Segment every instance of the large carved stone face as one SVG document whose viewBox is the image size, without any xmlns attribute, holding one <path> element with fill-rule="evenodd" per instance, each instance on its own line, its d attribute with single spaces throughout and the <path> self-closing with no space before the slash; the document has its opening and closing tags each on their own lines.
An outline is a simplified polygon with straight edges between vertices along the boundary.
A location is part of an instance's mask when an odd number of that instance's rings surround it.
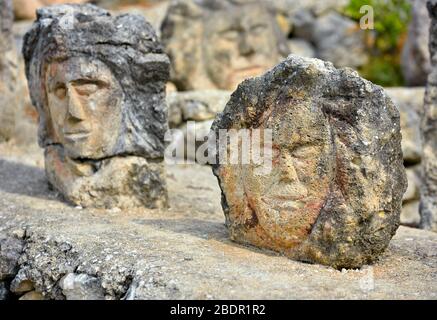
<svg viewBox="0 0 437 320">
<path fill-rule="evenodd" d="M 247 221 L 241 224 L 255 223 L 254 234 L 246 234 L 246 237 L 254 237 L 251 242 L 256 242 L 267 236 L 273 248 L 278 246 L 291 248 L 305 240 L 318 216 L 322 207 L 328 196 L 331 181 L 333 176 L 332 147 L 330 143 L 329 126 L 323 116 L 318 111 L 311 112 L 308 107 L 293 106 L 289 108 L 280 108 L 283 110 L 274 110 L 271 116 L 267 119 L 262 127 L 272 129 L 272 170 L 266 175 L 259 175 L 259 167 L 253 164 L 247 165 L 241 165 L 239 170 L 231 169 L 228 174 L 222 174 L 226 186 L 243 184 L 243 190 L 235 192 L 226 192 L 228 204 L 235 208 L 244 208 L 245 213 L 233 216 L 239 219 L 246 216 Z M 247 201 L 245 205 L 240 202 Z M 245 194 L 245 199 L 240 196 Z"/>
<path fill-rule="evenodd" d="M 205 66 L 209 77 L 216 86 L 221 89 L 234 89 L 246 78 L 259 75 L 276 63 L 280 60 L 280 55 L 277 40 L 277 35 L 274 30 L 272 19 L 267 11 L 258 5 L 246 5 L 235 7 L 235 10 L 229 10 L 213 11 L 204 23 L 204 32 L 202 45 L 205 62 Z"/>
<path fill-rule="evenodd" d="M 98 60 L 80 57 L 76 57 L 60 62 L 53 62 L 48 67 L 45 81 L 48 105 L 47 110 L 52 128 L 55 141 L 63 145 L 70 157 L 75 158 L 82 158 L 97 159 L 108 155 L 115 147 L 119 134 L 121 122 L 121 103 L 123 95 L 119 84 L 107 66 Z"/>
</svg>

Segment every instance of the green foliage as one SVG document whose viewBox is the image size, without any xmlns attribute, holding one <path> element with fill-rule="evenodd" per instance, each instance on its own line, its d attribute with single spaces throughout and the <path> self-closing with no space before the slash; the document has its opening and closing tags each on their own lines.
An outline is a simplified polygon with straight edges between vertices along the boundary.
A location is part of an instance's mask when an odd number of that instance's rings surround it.
<svg viewBox="0 0 437 320">
<path fill-rule="evenodd" d="M 365 5 L 369 5 L 373 8 L 374 18 L 374 30 L 366 30 L 368 41 L 368 49 L 371 56 L 369 63 L 361 68 L 360 73 L 369 80 L 378 84 L 388 86 L 395 86 L 404 84 L 400 66 L 400 53 L 406 34 L 410 17 L 410 12 L 411 6 L 408 0 L 350 0 L 349 4 L 344 8 L 343 13 L 347 16 L 359 22 L 365 13 L 360 13 L 360 8 Z"/>
</svg>

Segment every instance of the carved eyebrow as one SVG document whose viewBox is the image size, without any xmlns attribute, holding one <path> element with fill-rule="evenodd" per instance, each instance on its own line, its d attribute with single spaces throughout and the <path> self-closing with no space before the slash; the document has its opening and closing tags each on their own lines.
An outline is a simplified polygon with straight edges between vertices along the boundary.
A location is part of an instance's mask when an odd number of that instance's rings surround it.
<svg viewBox="0 0 437 320">
<path fill-rule="evenodd" d="M 85 78 L 79 78 L 81 79 L 76 79 L 71 81 L 71 83 L 75 85 L 79 85 L 94 84 L 100 87 L 109 87 L 109 82 L 106 81 L 101 79 Z"/>
</svg>

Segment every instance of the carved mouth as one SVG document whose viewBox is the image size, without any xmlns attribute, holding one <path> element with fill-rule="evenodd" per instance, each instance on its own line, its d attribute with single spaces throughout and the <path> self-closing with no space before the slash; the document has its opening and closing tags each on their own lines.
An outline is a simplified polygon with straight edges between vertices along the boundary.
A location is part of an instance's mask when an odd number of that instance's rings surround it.
<svg viewBox="0 0 437 320">
<path fill-rule="evenodd" d="M 68 132 L 64 133 L 64 136 L 67 141 L 71 141 L 73 142 L 87 138 L 90 134 L 90 132 L 86 131 L 81 131 L 79 132 Z"/>
<path fill-rule="evenodd" d="M 270 206 L 274 209 L 279 210 L 293 210 L 300 209 L 304 207 L 305 207 L 305 197 L 303 196 L 292 196 L 288 195 L 280 196 L 276 196 L 268 197 L 264 197 L 263 196 L 262 201 Z"/>
</svg>

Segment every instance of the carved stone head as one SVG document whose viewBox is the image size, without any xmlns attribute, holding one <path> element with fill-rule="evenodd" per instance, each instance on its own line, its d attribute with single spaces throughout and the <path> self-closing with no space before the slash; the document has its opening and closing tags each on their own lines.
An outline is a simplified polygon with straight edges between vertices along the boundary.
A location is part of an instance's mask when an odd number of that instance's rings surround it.
<svg viewBox="0 0 437 320">
<path fill-rule="evenodd" d="M 59 5 L 38 10 L 38 18 L 32 29 L 26 35 L 23 49 L 31 97 L 40 114 L 39 141 L 42 147 L 54 144 L 62 144 L 70 157 L 95 159 L 122 154 L 134 154 L 152 158 L 162 157 L 164 146 L 163 138 L 166 130 L 166 112 L 164 87 L 168 76 L 169 62 L 151 26 L 140 16 L 130 15 L 112 16 L 106 11 L 91 5 Z"/>
<path fill-rule="evenodd" d="M 335 69 L 331 63 L 290 55 L 287 59 L 262 76 L 244 81 L 232 95 L 223 113 L 218 115 L 213 125 L 213 130 L 218 137 L 220 130 L 265 130 L 271 130 L 272 167 L 268 172 L 261 173 L 256 163 L 220 163 L 221 153 L 225 150 L 233 147 L 229 141 L 219 149 L 214 170 L 222 190 L 222 203 L 232 240 L 281 252 L 295 259 L 329 265 L 338 268 L 355 268 L 375 260 L 385 248 L 398 227 L 402 196 L 406 188 L 406 179 L 402 156 L 399 114 L 393 104 L 381 88 L 361 78 L 351 69 Z"/>
<path fill-rule="evenodd" d="M 162 38 L 172 63 L 172 74 L 171 79 L 179 90 L 205 89 L 214 88 L 233 90 L 244 79 L 261 74 L 288 54 L 288 50 L 283 37 L 266 3 L 262 1 L 218 1 L 214 0 L 194 1 L 185 0 L 173 2 L 170 6 L 162 26 Z"/>
<path fill-rule="evenodd" d="M 23 49 L 31 98 L 39 113 L 39 142 L 46 152 L 46 171 L 50 182 L 71 202 L 85 206 L 130 206 L 143 205 L 151 207 L 160 206 L 167 201 L 162 160 L 164 153 L 164 136 L 168 126 L 165 99 L 165 87 L 169 74 L 169 61 L 152 27 L 141 16 L 131 15 L 111 16 L 107 11 L 91 5 L 58 5 L 37 10 L 37 20 L 25 37 Z"/>
</svg>

